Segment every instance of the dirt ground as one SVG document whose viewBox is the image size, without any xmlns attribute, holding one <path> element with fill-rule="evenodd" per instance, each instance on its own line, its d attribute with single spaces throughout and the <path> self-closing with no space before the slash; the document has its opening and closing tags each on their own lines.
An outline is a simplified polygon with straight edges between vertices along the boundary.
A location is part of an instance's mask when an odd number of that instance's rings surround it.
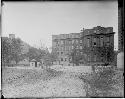
<svg viewBox="0 0 125 99">
<path fill-rule="evenodd" d="M 73 97 L 77 98 L 78 97 L 86 97 L 86 85 L 83 80 L 78 77 L 81 75 L 86 75 L 86 73 L 91 73 L 91 69 L 90 68 L 86 68 L 86 70 L 83 66 L 81 67 L 62 67 L 56 66 L 49 69 L 33 68 L 16 68 L 12 67 L 10 68 L 6 68 L 2 69 L 2 94 L 3 94 L 5 98 L 18 98 L 23 97 L 21 98 L 32 97 L 54 97 L 59 97 L 66 98 L 71 97 L 69 98 Z M 123 97 L 124 95 L 124 86 L 123 81 L 125 79 L 120 78 L 123 76 L 119 76 L 123 73 L 119 73 L 113 78 L 118 80 L 118 82 L 114 87 L 116 90 L 109 93 L 109 96 L 114 97 L 119 97 L 117 96 Z"/>
<path fill-rule="evenodd" d="M 85 89 L 84 88 L 84 84 L 81 80 L 74 76 L 71 76 L 70 73 L 63 72 L 61 71 L 57 71 L 50 69 L 46 70 L 40 69 L 28 69 L 6 68 L 2 73 L 2 93 L 4 96 L 5 97 L 85 97 L 86 95 Z"/>
</svg>

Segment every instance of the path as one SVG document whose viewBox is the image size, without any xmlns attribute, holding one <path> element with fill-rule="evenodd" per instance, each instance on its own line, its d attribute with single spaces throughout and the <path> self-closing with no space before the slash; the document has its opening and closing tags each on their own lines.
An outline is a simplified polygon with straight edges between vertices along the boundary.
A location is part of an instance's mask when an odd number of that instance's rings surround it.
<svg viewBox="0 0 125 99">
<path fill-rule="evenodd" d="M 28 83 L 23 83 L 23 85 L 19 86 L 10 85 L 8 84 L 5 86 L 3 86 L 3 92 L 5 97 L 85 97 L 86 95 L 84 88 L 84 84 L 81 80 L 76 77 L 72 76 L 68 73 L 67 74 L 66 72 L 61 75 L 56 77 L 51 78 L 50 80 L 48 79 L 49 80 L 44 80 L 40 78 L 40 80 L 35 83 L 29 84 L 31 83 L 26 84 Z M 43 77 L 42 75 L 41 77 Z"/>
</svg>

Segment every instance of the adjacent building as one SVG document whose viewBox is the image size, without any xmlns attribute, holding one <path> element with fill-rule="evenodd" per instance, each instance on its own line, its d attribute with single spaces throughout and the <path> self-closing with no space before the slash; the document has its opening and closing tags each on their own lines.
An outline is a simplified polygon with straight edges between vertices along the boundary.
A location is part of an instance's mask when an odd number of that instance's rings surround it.
<svg viewBox="0 0 125 99">
<path fill-rule="evenodd" d="M 52 35 L 52 50 L 57 52 L 58 56 L 58 58 L 55 64 L 66 65 L 74 65 L 69 61 L 72 60 L 69 56 L 69 55 L 74 48 L 78 51 L 79 55 L 83 57 L 82 58 L 79 63 L 80 64 L 84 64 L 88 65 L 95 64 L 101 64 L 113 62 L 112 61 L 110 57 L 111 55 L 112 57 L 114 50 L 114 36 L 113 27 L 106 27 L 96 26 L 98 27 L 94 27 L 91 29 L 83 29 L 83 31 L 79 33 L 62 34 L 58 35 Z"/>
<path fill-rule="evenodd" d="M 102 64 L 106 63 L 108 64 L 112 62 L 114 49 L 114 36 L 113 27 L 106 27 L 96 26 L 98 27 L 94 27 L 91 29 L 84 29 L 82 34 L 83 46 L 83 55 L 84 59 L 83 61 L 84 65 L 86 63 L 91 65 L 92 64 Z"/>
</svg>

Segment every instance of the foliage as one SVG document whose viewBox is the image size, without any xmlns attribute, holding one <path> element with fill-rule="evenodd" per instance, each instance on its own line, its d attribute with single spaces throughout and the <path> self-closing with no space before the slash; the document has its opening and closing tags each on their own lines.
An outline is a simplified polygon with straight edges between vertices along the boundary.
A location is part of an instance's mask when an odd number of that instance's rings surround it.
<svg viewBox="0 0 125 99">
<path fill-rule="evenodd" d="M 21 50 L 21 40 L 19 39 L 14 39 L 16 38 L 12 39 L 9 38 L 5 37 L 7 38 L 2 38 L 2 63 L 5 64 L 3 63 L 8 63 L 9 65 L 10 61 L 15 61 L 16 63 L 20 60 Z"/>
<path fill-rule="evenodd" d="M 10 52 L 11 44 L 9 42 L 7 38 L 3 38 L 5 39 L 2 38 L 2 45 L 1 44 L 2 48 L 1 50 L 2 52 L 2 65 L 5 63 L 9 63 L 10 59 L 11 59 L 10 56 L 11 55 Z"/>
<path fill-rule="evenodd" d="M 58 59 L 58 54 L 56 49 L 52 49 L 52 52 L 50 54 L 51 61 L 52 63 Z"/>
<path fill-rule="evenodd" d="M 29 60 L 36 59 L 37 59 L 37 58 L 39 55 L 39 53 L 37 49 L 33 47 L 31 47 L 30 49 L 29 47 L 29 52 L 27 53 L 27 57 L 29 57 Z"/>
<path fill-rule="evenodd" d="M 51 54 L 48 50 L 48 48 L 44 48 L 42 47 L 38 49 L 33 47 L 32 46 L 29 50 L 28 54 L 27 52 L 27 58 L 28 56 L 30 60 L 34 59 L 38 61 L 41 61 L 41 58 L 44 62 L 44 65 L 49 66 L 53 63 L 52 62 L 56 59 L 55 53 L 52 52 Z"/>
<path fill-rule="evenodd" d="M 90 75 L 87 75 L 87 77 L 83 76 L 79 77 L 85 82 L 86 82 L 86 84 L 90 85 L 91 89 L 90 89 L 92 92 L 92 96 L 91 94 L 92 98 L 94 96 L 98 96 L 98 94 L 97 90 L 102 92 L 104 97 L 105 96 L 106 96 L 107 93 L 112 90 L 116 90 L 115 89 L 113 86 L 115 83 L 116 85 L 118 81 L 116 81 L 118 80 L 113 78 L 115 75 L 116 74 L 114 70 L 112 69 L 106 69 L 108 70 L 101 71 L 97 73 L 95 73 L 95 72 Z"/>
<path fill-rule="evenodd" d="M 74 47 L 70 53 L 68 55 L 70 59 L 71 57 L 71 61 L 70 62 L 74 64 L 72 65 L 76 64 L 74 65 L 79 65 L 81 59 L 82 60 L 83 59 L 83 55 L 80 54 L 80 50 L 78 49 L 77 49 L 76 45 L 72 46 Z"/>
<path fill-rule="evenodd" d="M 19 39 L 12 39 L 12 43 L 11 54 L 12 56 L 11 58 L 13 61 L 14 59 L 17 64 L 20 60 L 21 50 L 21 40 Z"/>
<path fill-rule="evenodd" d="M 107 46 L 109 47 L 104 46 L 106 47 L 97 47 L 98 54 L 97 54 L 100 58 L 101 56 L 105 57 L 105 61 L 103 62 L 108 63 L 109 63 L 113 62 L 115 54 L 114 50 L 113 50 L 112 46 Z"/>
</svg>

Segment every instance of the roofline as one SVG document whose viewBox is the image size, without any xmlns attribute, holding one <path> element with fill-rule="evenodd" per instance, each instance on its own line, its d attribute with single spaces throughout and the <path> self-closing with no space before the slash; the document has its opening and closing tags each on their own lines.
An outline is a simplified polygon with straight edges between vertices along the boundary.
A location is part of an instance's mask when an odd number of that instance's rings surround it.
<svg viewBox="0 0 125 99">
<path fill-rule="evenodd" d="M 115 34 L 115 32 L 110 32 L 112 33 L 105 33 L 95 34 L 97 33 L 91 34 L 85 34 L 84 36 L 84 33 L 82 37 L 92 35 L 106 35 Z"/>
</svg>

